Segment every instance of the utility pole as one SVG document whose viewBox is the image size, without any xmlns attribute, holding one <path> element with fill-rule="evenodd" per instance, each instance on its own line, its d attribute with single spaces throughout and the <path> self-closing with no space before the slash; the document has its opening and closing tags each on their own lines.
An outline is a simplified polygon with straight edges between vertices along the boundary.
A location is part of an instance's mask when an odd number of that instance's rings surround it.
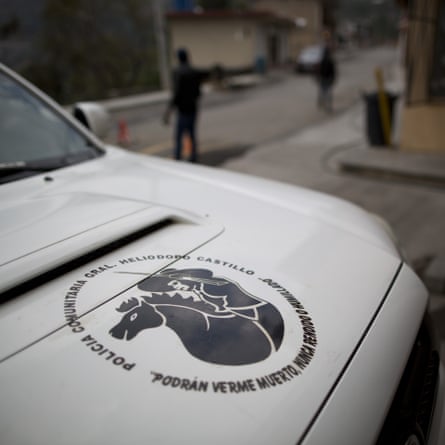
<svg viewBox="0 0 445 445">
<path fill-rule="evenodd" d="M 170 72 L 168 50 L 166 35 L 166 28 L 164 10 L 164 0 L 153 0 L 153 11 L 155 34 L 157 45 L 158 66 L 162 89 L 169 90 L 171 86 Z"/>
</svg>

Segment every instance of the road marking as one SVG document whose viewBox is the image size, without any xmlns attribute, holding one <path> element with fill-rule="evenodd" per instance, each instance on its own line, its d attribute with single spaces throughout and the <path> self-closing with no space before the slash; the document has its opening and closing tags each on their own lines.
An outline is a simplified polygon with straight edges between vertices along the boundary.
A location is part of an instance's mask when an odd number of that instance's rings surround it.
<svg viewBox="0 0 445 445">
<path fill-rule="evenodd" d="M 165 141 L 146 147 L 139 150 L 137 151 L 146 154 L 155 154 L 160 153 L 168 149 L 172 150 L 172 142 L 170 141 Z"/>
<path fill-rule="evenodd" d="M 173 142 L 170 140 L 168 140 L 139 149 L 137 151 L 148 155 L 152 155 L 163 154 L 168 150 L 171 154 L 173 151 Z M 240 144 L 228 143 L 211 140 L 207 140 L 199 144 L 198 150 L 201 154 L 216 151 L 223 150 L 234 146 L 238 146 Z"/>
</svg>

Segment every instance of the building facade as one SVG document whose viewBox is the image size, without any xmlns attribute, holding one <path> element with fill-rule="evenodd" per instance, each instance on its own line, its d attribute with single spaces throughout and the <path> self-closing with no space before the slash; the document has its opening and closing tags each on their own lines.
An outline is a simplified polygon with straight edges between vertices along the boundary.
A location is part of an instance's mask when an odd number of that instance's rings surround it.
<svg viewBox="0 0 445 445">
<path fill-rule="evenodd" d="M 418 151 L 445 152 L 445 2 L 441 0 L 400 0 L 399 3 L 406 9 L 407 15 L 405 66 L 406 70 L 406 86 L 405 103 L 402 115 L 400 146 L 401 150 Z"/>
<path fill-rule="evenodd" d="M 233 11 L 202 11 L 200 12 L 171 12 L 167 14 L 170 43 L 173 58 L 176 49 L 183 47 L 189 49 L 194 65 L 202 69 L 211 69 L 217 66 L 229 71 L 236 71 L 251 70 L 256 68 L 284 64 L 289 58 L 288 34 L 293 25 L 288 19 L 278 17 L 270 12 L 250 11 L 237 12 Z"/>
</svg>

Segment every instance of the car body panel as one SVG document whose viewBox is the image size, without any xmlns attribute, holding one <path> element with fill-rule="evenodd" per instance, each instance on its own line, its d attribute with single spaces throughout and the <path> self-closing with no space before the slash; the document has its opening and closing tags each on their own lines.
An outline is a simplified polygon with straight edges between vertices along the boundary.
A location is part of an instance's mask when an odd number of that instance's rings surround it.
<svg viewBox="0 0 445 445">
<path fill-rule="evenodd" d="M 10 338 L 2 347 L 3 362 L 0 367 L 1 399 L 10 401 L 1 414 L 0 429 L 8 443 L 29 443 L 33 429 L 12 428 L 12 420 L 19 414 L 27 425 L 40 425 L 40 434 L 32 433 L 33 443 L 73 443 L 80 439 L 74 435 L 62 436 L 72 422 L 82 425 L 82 433 L 92 442 L 99 442 L 106 428 L 109 443 L 150 441 L 158 443 L 171 443 L 182 434 L 197 442 L 224 442 L 293 443 L 302 435 L 340 374 L 380 305 L 400 265 L 400 258 L 390 249 L 381 249 L 377 236 L 375 244 L 333 223 L 327 224 L 322 215 L 340 203 L 325 197 L 318 204 L 311 198 L 313 210 L 309 211 L 300 201 L 304 201 L 305 191 L 298 191 L 292 201 L 283 197 L 281 185 L 253 178 L 254 188 L 245 177 L 241 185 L 229 180 L 224 188 L 217 183 L 223 172 L 206 179 L 207 169 L 192 179 L 191 171 L 173 175 L 151 168 L 138 178 L 138 168 L 130 168 L 120 159 L 121 172 L 114 170 L 114 188 L 106 187 L 113 182 L 104 174 L 91 176 L 91 182 L 67 180 L 79 166 L 67 169 L 67 179 L 59 170 L 52 193 L 65 190 L 72 194 L 76 188 L 81 197 L 88 187 L 101 194 L 106 189 L 122 199 L 131 190 L 144 190 L 153 207 L 164 202 L 170 210 L 191 196 L 200 196 L 183 207 L 203 214 L 183 226 L 168 227 L 121 248 L 3 305 L 0 317 L 1 335 Z M 234 281 L 251 294 L 274 305 L 283 316 L 285 327 L 283 343 L 276 353 L 258 362 L 238 367 L 208 363 L 190 354 L 174 331 L 164 326 L 140 334 L 130 341 L 113 338 L 109 332 L 122 316 L 116 309 L 124 302 L 140 296 L 135 283 L 168 266 L 177 269 L 205 269 Z M 300 303 L 316 333 L 305 366 L 292 364 L 304 344 L 301 320 L 291 306 L 292 301 Z M 207 383 L 207 391 L 185 391 L 154 380 L 157 374 Z M 206 214 L 225 229 L 207 232 L 201 243 L 192 231 L 193 244 L 182 249 L 189 226 L 198 231 L 206 231 Z M 215 389 L 219 382 L 243 382 L 250 381 L 254 389 L 232 394 L 227 383 Z M 276 373 L 291 365 L 300 375 L 276 377 Z M 221 420 L 231 425 L 219 439 L 213 433 L 221 426 Z M 265 376 L 282 382 L 261 389 Z M 125 360 L 115 365 L 104 348 Z M 290 302 L 276 290 L 275 283 L 290 293 Z M 13 388 L 18 385 L 22 395 L 33 393 L 27 403 Z M 144 428 L 144 419 L 150 418 L 150 425 L 164 425 L 160 428 Z M 66 302 L 75 304 L 75 318 L 67 309 Z M 70 290 L 77 287 L 75 300 L 67 300 Z M 167 421 L 174 418 L 175 429 L 167 428 Z M 147 162 L 141 158 L 133 157 L 132 161 Z M 189 180 L 183 181 L 180 176 L 189 174 Z M 134 368 L 127 370 L 122 366 L 134 364 Z M 126 424 L 118 422 L 124 415 Z M 131 409 L 131 422 L 126 414 Z M 133 170 L 131 178 L 124 174 Z"/>
<path fill-rule="evenodd" d="M 339 262 L 334 251 L 323 260 L 324 282 L 305 276 L 305 282 L 292 278 L 278 265 L 273 266 L 267 259 L 249 267 L 256 273 L 250 276 L 239 270 L 248 258 L 234 256 L 229 240 L 218 237 L 185 260 L 180 260 L 173 265 L 176 269 L 207 267 L 218 275 L 229 276 L 253 294 L 273 303 L 284 317 L 286 329 L 283 345 L 276 354 L 258 363 L 242 366 L 221 366 L 198 360 L 186 351 L 176 335 L 164 326 L 142 334 L 127 342 L 112 338 L 108 332 L 119 320 L 121 315 L 115 310 L 123 302 L 138 295 L 133 289 L 120 293 L 141 277 L 130 273 L 150 272 L 145 263 L 152 264 L 152 260 L 120 265 L 121 258 L 143 258 L 144 244 L 127 246 L 123 252 L 117 252 L 101 259 L 97 264 L 117 266 L 94 278 L 86 278 L 86 274 L 98 267 L 91 264 L 23 297 L 29 304 L 11 312 L 15 335 L 9 334 L 12 343 L 16 334 L 28 329 L 30 320 L 43 318 L 48 308 L 57 313 L 61 326 L 64 318 L 63 298 L 79 280 L 86 280 L 76 299 L 77 324 L 66 325 L 6 360 L 0 365 L 1 399 L 10 401 L 1 412 L 0 431 L 7 443 L 79 443 L 79 434 L 64 434 L 73 424 L 82 425 L 82 441 L 100 442 L 105 430 L 108 443 L 175 442 L 178 436 L 185 435 L 196 443 L 226 443 L 228 439 L 242 443 L 294 443 L 314 416 L 342 370 L 380 303 L 378 296 L 384 294 L 399 265 L 395 260 L 373 248 L 366 252 L 367 260 L 359 262 L 352 252 L 357 251 L 355 241 L 350 245 L 344 238 L 339 241 L 351 257 L 350 262 Z M 301 327 L 288 302 L 261 280 L 271 278 L 291 293 L 304 306 L 316 330 L 317 340 L 310 362 L 301 373 L 261 390 L 258 380 L 291 366 L 302 345 Z M 206 391 L 186 391 L 168 384 L 165 376 L 204 382 L 209 385 Z M 232 394 L 225 383 L 217 393 L 214 386 L 221 382 L 249 381 L 256 390 Z M 100 345 L 124 359 L 124 364 L 137 363 L 133 369 L 127 370 L 112 361 Z M 374 285 L 364 289 L 358 281 L 350 280 L 350 272 L 361 278 L 369 279 L 371 270 Z M 213 262 L 222 258 L 238 265 L 238 270 Z M 221 428 L 222 418 L 225 426 L 224 434 L 215 436 L 215 431 Z M 159 372 L 165 377 L 161 382 L 153 380 Z M 314 264 L 323 258 L 309 258 L 305 261 Z M 14 422 L 18 415 L 28 428 Z M 172 420 L 176 428 L 167 428 Z M 97 308 L 89 312 L 91 303 Z M 85 331 L 73 332 L 81 326 Z"/>
<path fill-rule="evenodd" d="M 101 443 L 114 444 L 230 443 L 291 444 L 341 438 L 344 443 L 356 443 L 360 431 L 366 432 L 360 443 L 372 443 L 388 407 L 427 304 L 425 289 L 403 263 L 387 229 L 370 215 L 352 204 L 309 190 L 229 172 L 144 156 L 105 146 L 89 136 L 104 154 L 96 159 L 1 185 L 0 190 L 1 211 L 0 236 L 6 247 L 0 272 L 3 289 L 0 313 L 0 401 L 0 440 L 8 445 Z M 386 392 L 376 393 L 380 369 L 384 374 Z M 349 435 L 344 427 L 348 414 L 353 425 Z M 63 111 L 52 102 L 50 106 L 63 115 Z M 337 412 L 342 430 L 334 423 Z M 362 404 L 369 397 L 371 410 Z M 72 126 L 87 134 L 78 124 Z"/>
<path fill-rule="evenodd" d="M 306 437 L 305 444 L 338 443 L 375 443 L 390 406 L 390 402 L 399 382 L 419 328 L 419 321 L 415 314 L 424 309 L 428 296 L 425 288 L 418 278 L 407 266 L 403 265 L 398 276 L 383 303 L 382 309 L 369 329 L 345 374 L 327 401 L 322 412 Z M 375 422 L 350 421 L 357 418 L 357 413 L 376 420 Z M 343 388 L 346 381 L 349 388 Z M 374 392 L 369 390 L 375 388 Z"/>
<path fill-rule="evenodd" d="M 37 340 L 62 327 L 66 322 L 66 317 L 60 317 L 60 294 L 49 291 L 46 286 L 42 286 L 42 291 L 38 289 L 32 292 L 37 298 L 17 299 L 3 305 L 0 317 L 0 335 L 9 338 L 8 342 L 3 342 L 0 346 L 0 361 Z M 223 230 L 220 226 L 204 222 L 198 225 L 185 221 L 175 221 L 156 232 L 156 237 L 150 237 L 149 241 L 144 241 L 145 255 L 150 252 L 175 252 L 176 257 L 186 255 L 219 234 Z M 84 303 L 81 313 L 88 312 L 98 305 L 103 303 L 112 296 L 102 291 Z M 175 259 L 169 255 L 158 256 L 156 263 L 149 267 L 145 265 L 141 273 L 148 274 L 154 273 L 160 268 L 167 266 Z M 80 279 L 86 279 L 111 269 L 111 265 L 99 264 L 84 273 Z M 125 227 L 118 227 L 120 232 L 126 235 L 130 227 L 128 223 L 135 222 L 124 218 L 119 223 Z M 140 224 L 139 218 L 144 218 L 143 224 L 147 222 L 147 216 L 152 216 L 151 212 L 140 212 L 136 222 Z M 136 282 L 134 276 L 125 276 L 126 280 L 124 286 L 128 287 Z M 62 249 L 70 248 L 72 243 L 62 243 Z M 49 259 L 46 264 L 51 264 L 52 253 L 50 248 L 48 252 Z M 90 240 L 90 250 L 96 249 L 96 244 Z M 16 263 L 27 265 L 29 260 L 25 259 Z M 10 336 L 11 331 L 15 331 L 18 335 Z M 129 258 L 133 261 L 134 255 L 129 254 Z M 74 240 L 73 246 L 80 240 Z M 62 278 L 63 283 L 68 278 Z M 36 318 L 40 321 L 36 324 Z"/>
<path fill-rule="evenodd" d="M 2 217 L 0 222 L 2 251 L 0 255 L 0 263 L 5 277 L 0 286 L 1 292 L 39 275 L 130 234 L 169 219 L 184 220 L 192 224 L 199 219 L 177 209 L 171 209 L 142 202 L 102 194 L 78 192 L 74 193 L 56 193 L 44 193 L 40 196 L 35 194 L 32 198 L 21 200 L 13 199 L 10 205 L 6 203 L 1 213 Z M 186 252 L 215 234 L 212 229 L 209 234 L 203 226 L 200 231 L 188 239 L 192 241 Z"/>
</svg>

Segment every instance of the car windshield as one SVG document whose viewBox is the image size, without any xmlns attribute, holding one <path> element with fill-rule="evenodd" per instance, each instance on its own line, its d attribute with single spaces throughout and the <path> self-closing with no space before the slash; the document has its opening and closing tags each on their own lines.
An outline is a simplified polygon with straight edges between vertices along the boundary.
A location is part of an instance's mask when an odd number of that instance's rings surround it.
<svg viewBox="0 0 445 445">
<path fill-rule="evenodd" d="M 96 157 L 101 154 L 82 133 L 78 131 L 41 100 L 4 73 L 0 72 L 0 184 L 25 177 L 43 171 L 48 171 Z"/>
</svg>

